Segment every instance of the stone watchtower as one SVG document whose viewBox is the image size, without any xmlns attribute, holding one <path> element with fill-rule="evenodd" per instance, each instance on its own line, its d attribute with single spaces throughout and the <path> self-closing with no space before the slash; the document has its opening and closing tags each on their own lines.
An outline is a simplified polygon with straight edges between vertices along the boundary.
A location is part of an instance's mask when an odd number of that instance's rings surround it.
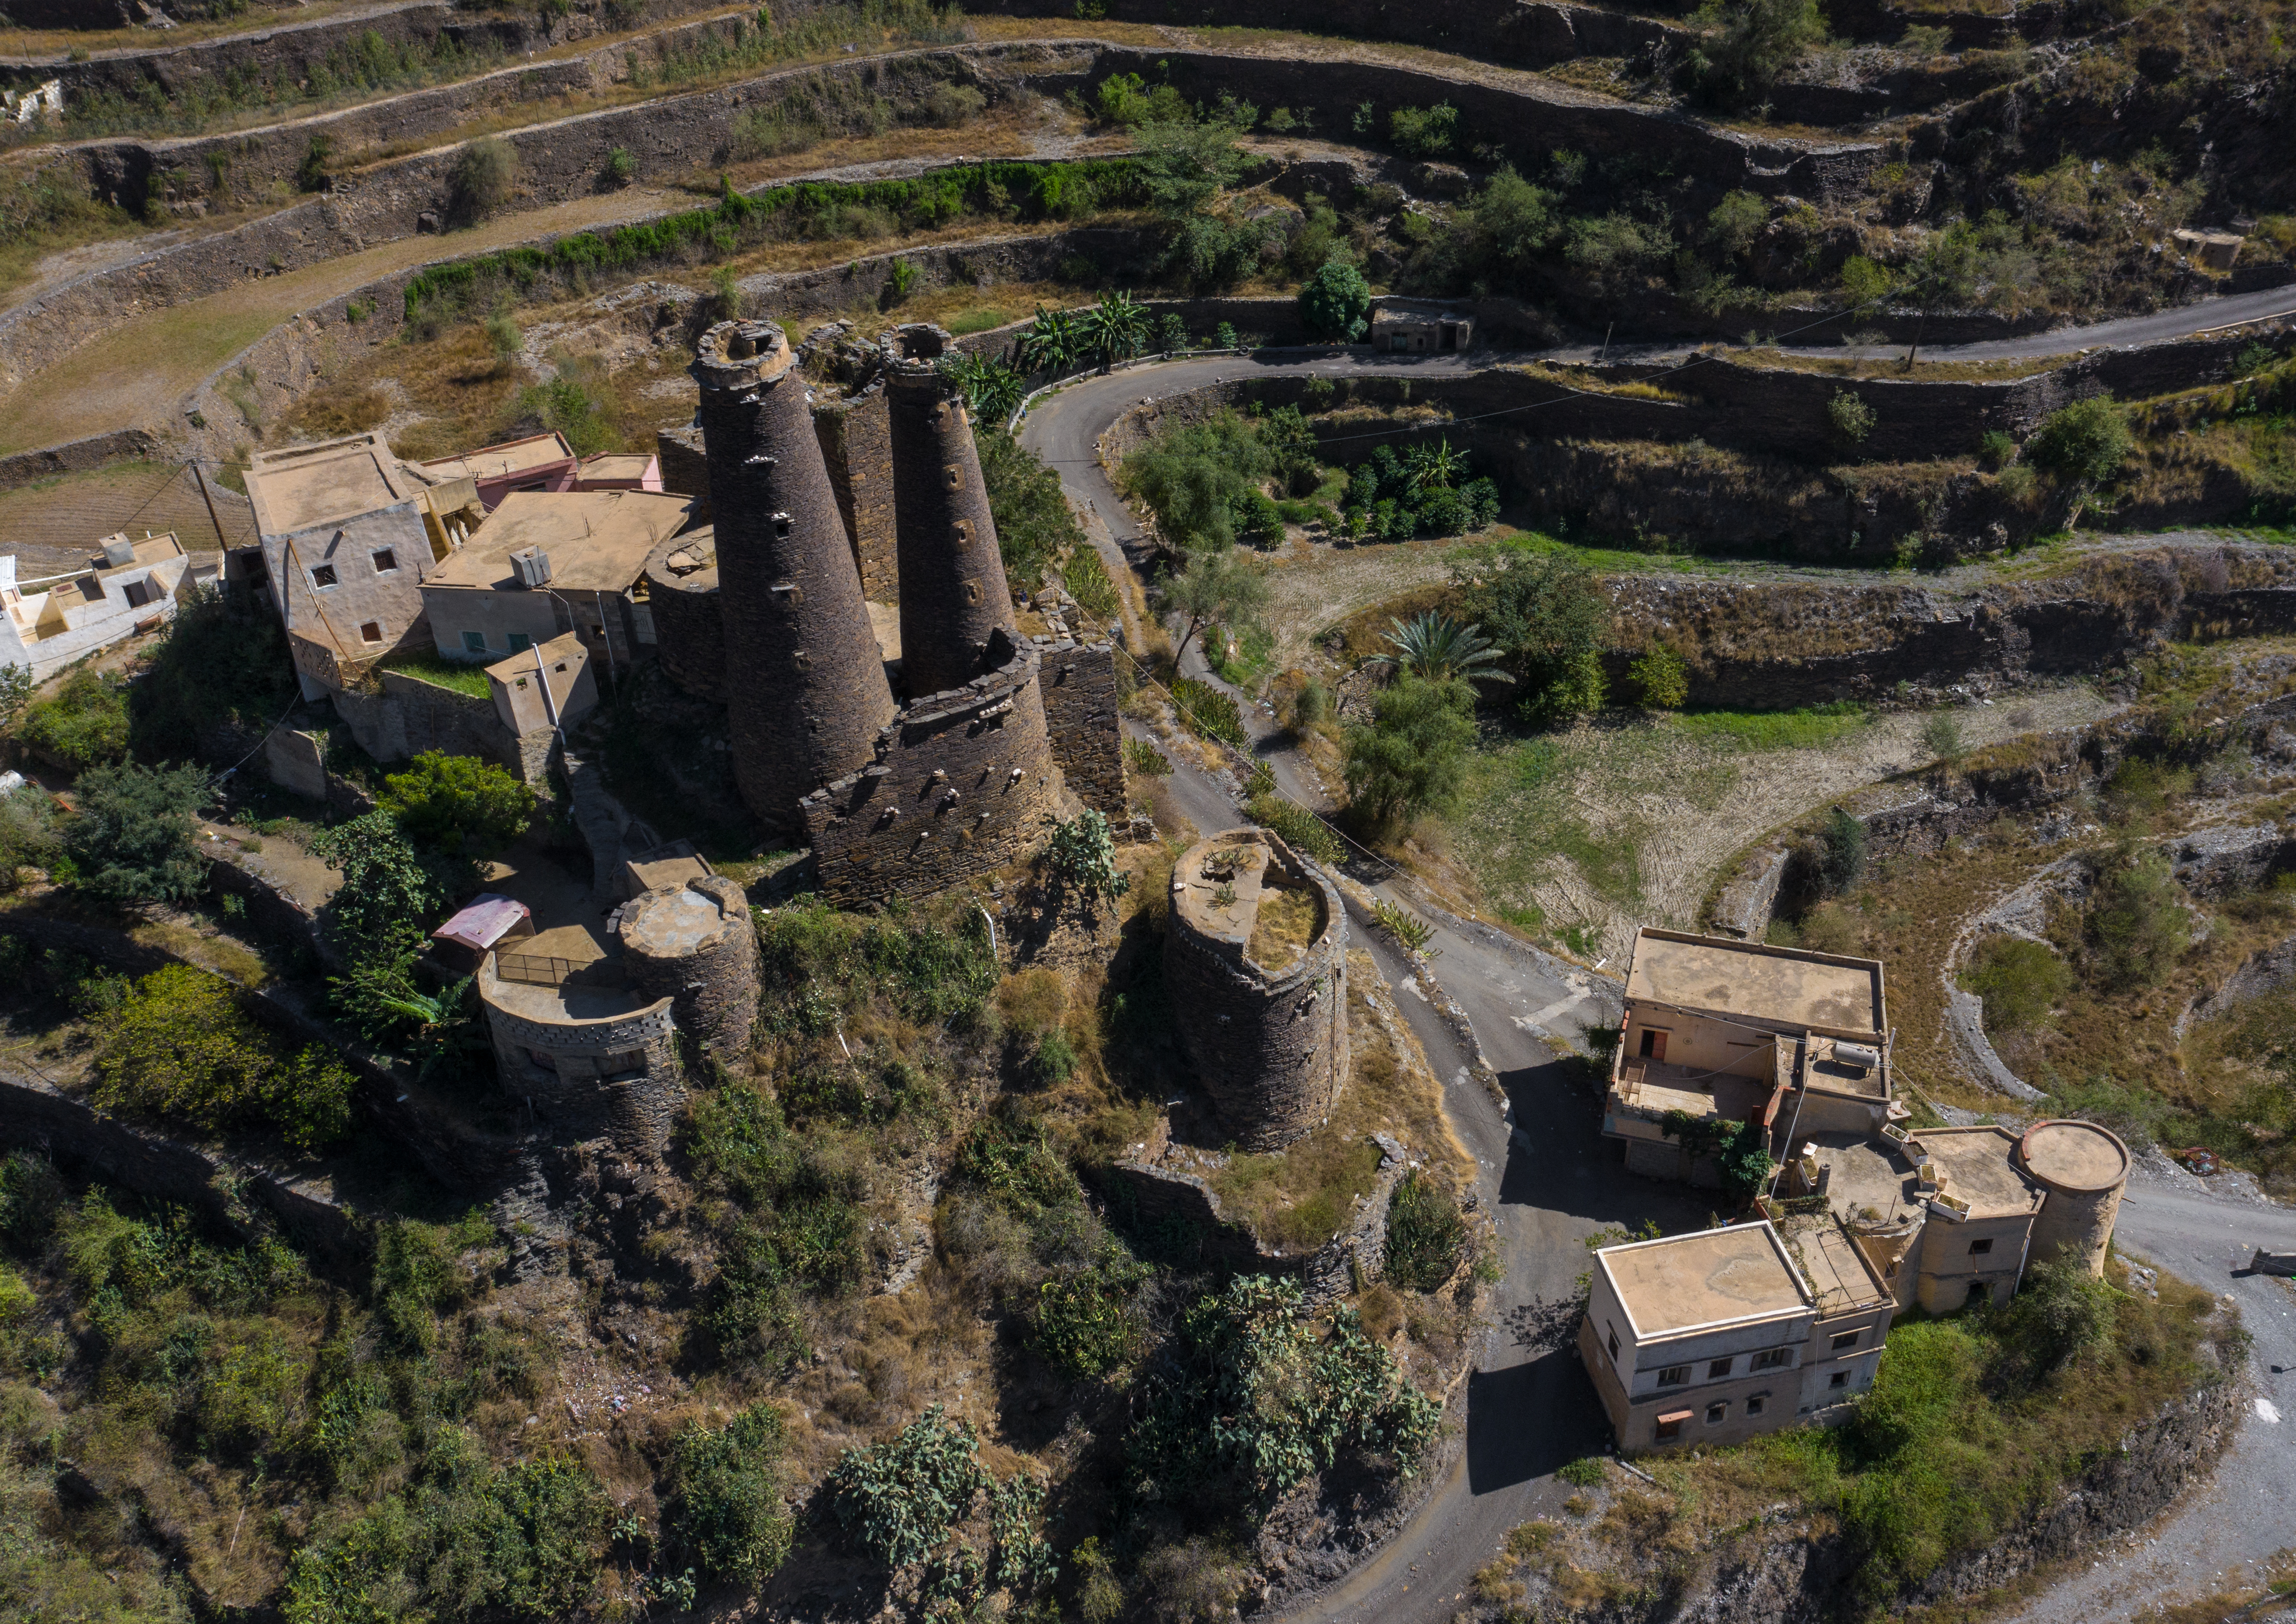
<svg viewBox="0 0 2296 1624">
<path fill-rule="evenodd" d="M 782 329 L 768 322 L 725 322 L 702 334 L 692 372 L 698 383 L 719 577 L 729 726 L 736 779 L 746 806 L 767 825 L 791 833 L 803 831 L 799 802 L 816 788 L 872 762 L 878 734 L 895 716 L 895 706 L 810 413 L 805 386 Z"/>
<path fill-rule="evenodd" d="M 730 1065 L 750 1054 L 759 996 L 758 939 L 746 896 L 740 885 L 723 875 L 707 875 L 647 892 L 622 907 L 619 930 L 624 961 L 632 982 L 649 998 L 670 997 L 677 1026 Z"/>
<path fill-rule="evenodd" d="M 1245 1151 L 1269 1151 L 1300 1137 L 1324 1121 L 1349 1068 L 1346 1005 L 1347 916 L 1332 882 L 1269 831 L 1246 827 L 1204 839 L 1180 857 L 1172 873 L 1164 971 L 1176 1028 L 1225 1127 Z"/>
<path fill-rule="evenodd" d="M 961 687 L 990 668 L 992 639 L 1001 630 L 1009 646 L 1021 641 L 968 415 L 960 394 L 936 367 L 950 336 L 939 327 L 913 324 L 886 336 L 882 349 L 894 488 L 903 674 L 908 693 L 917 698 Z"/>
</svg>

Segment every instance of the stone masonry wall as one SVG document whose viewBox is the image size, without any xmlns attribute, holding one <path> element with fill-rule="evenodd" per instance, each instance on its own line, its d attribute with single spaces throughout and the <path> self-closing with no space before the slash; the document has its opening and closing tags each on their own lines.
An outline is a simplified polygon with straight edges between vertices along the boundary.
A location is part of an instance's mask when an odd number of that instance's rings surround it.
<svg viewBox="0 0 2296 1624">
<path fill-rule="evenodd" d="M 882 604 L 898 602 L 898 577 L 889 419 L 882 383 L 879 380 L 851 398 L 817 403 L 814 412 L 833 488 L 861 577 L 865 599 Z"/>
<path fill-rule="evenodd" d="M 545 1022 L 513 1013 L 499 1003 L 501 985 L 491 953 L 483 962 L 478 980 L 502 1089 L 573 1136 L 588 1137 L 603 1129 L 627 1152 L 660 1156 L 685 1100 L 671 999 L 666 997 L 631 1014 L 616 1018 Z"/>
<path fill-rule="evenodd" d="M 1128 807 L 1114 648 L 1108 640 L 1088 643 L 1037 637 L 1038 683 L 1053 758 L 1061 768 L 1070 791 L 1080 804 L 1112 820 L 1124 816 Z"/>
<path fill-rule="evenodd" d="M 920 699 L 879 737 L 876 763 L 806 798 L 802 808 L 824 895 L 838 904 L 937 893 L 967 876 L 1004 866 L 1039 841 L 1065 794 L 1047 740 L 1037 648 L 1031 644 L 1011 654 L 1005 664 L 960 689 Z"/>
<path fill-rule="evenodd" d="M 380 762 L 402 762 L 425 750 L 480 757 L 524 775 L 527 760 L 519 738 L 503 725 L 490 701 L 460 693 L 394 671 L 381 672 L 381 694 L 344 692 L 333 695 L 337 709 L 362 749 Z"/>
</svg>

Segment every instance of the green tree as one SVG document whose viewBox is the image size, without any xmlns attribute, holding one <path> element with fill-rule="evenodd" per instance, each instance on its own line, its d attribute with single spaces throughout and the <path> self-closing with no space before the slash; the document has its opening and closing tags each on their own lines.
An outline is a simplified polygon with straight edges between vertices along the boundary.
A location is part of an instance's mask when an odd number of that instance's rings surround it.
<svg viewBox="0 0 2296 1624">
<path fill-rule="evenodd" d="M 1349 344 L 1361 340 L 1366 330 L 1372 294 L 1369 285 L 1351 258 L 1336 256 L 1327 260 L 1302 287 L 1298 299 L 1302 321 L 1311 337 L 1334 339 Z"/>
<path fill-rule="evenodd" d="M 1427 159 L 1439 158 L 1452 150 L 1460 134 L 1457 109 L 1446 101 L 1426 108 L 1398 108 L 1390 113 L 1389 123 L 1390 138 L 1398 150 L 1407 156 Z"/>
<path fill-rule="evenodd" d="M 2108 396 L 2098 396 L 2074 402 L 2046 417 L 2026 445 L 2026 459 L 2065 479 L 2088 488 L 2101 485 L 2113 477 L 2126 462 L 2133 442 L 2125 416 Z"/>
<path fill-rule="evenodd" d="M 1253 160 L 1235 144 L 1251 125 L 1239 115 L 1199 119 L 1161 119 L 1139 127 L 1136 162 L 1141 184 L 1153 210 L 1170 222 L 1202 213 L 1221 193 L 1232 187 Z"/>
<path fill-rule="evenodd" d="M 1472 688 L 1464 680 L 1439 683 L 1402 677 L 1390 684 L 1377 698 L 1373 723 L 1350 726 L 1344 739 L 1345 778 L 1352 812 L 1374 832 L 1385 832 L 1420 814 L 1447 810 L 1464 783 L 1467 755 L 1475 737 Z"/>
<path fill-rule="evenodd" d="M 1119 291 L 1104 296 L 1099 303 L 1086 312 L 1077 326 L 1082 352 L 1096 359 L 1104 373 L 1118 363 L 1141 354 L 1146 347 L 1150 327 L 1148 312 L 1127 292 Z"/>
<path fill-rule="evenodd" d="M 1029 371 L 1060 373 L 1074 364 L 1083 353 L 1074 318 L 1067 310 L 1049 309 L 1039 304 L 1030 324 L 1021 334 L 1017 344 L 1022 366 Z"/>
<path fill-rule="evenodd" d="M 1606 687 L 1599 658 L 1610 621 L 1608 603 L 1586 566 L 1562 554 L 1543 554 L 1500 543 L 1463 550 L 1452 567 L 1463 609 L 1507 652 L 1522 687 L 1526 712 L 1545 716 L 1566 715 L 1598 707 Z"/>
<path fill-rule="evenodd" d="M 940 366 L 963 394 L 977 431 L 985 426 L 1002 426 L 1017 410 L 1027 390 L 1021 376 L 1008 365 L 988 356 L 957 353 L 943 357 Z"/>
<path fill-rule="evenodd" d="M 2191 939 L 2191 915 L 2165 855 L 2155 849 L 2122 847 L 2103 858 L 2085 928 L 2092 968 L 2103 986 L 2117 990 L 2158 981 L 2184 953 Z"/>
<path fill-rule="evenodd" d="M 1186 616 L 1186 625 L 1174 656 L 1176 670 L 1191 640 L 1206 623 L 1217 623 L 1233 629 L 1256 622 L 1268 601 L 1269 588 L 1264 568 L 1234 549 L 1194 553 L 1181 569 L 1166 576 L 1159 590 L 1164 611 Z"/>
<path fill-rule="evenodd" d="M 1892 289 L 1893 282 L 1888 271 L 1872 259 L 1862 255 L 1852 255 L 1843 263 L 1839 276 L 1839 283 L 1845 303 L 1853 309 L 1878 304 L 1886 299 Z"/>
<path fill-rule="evenodd" d="M 676 1546 L 713 1578 L 756 1584 L 777 1571 L 789 1554 L 794 1525 L 783 1503 L 781 1467 L 787 1440 L 780 1411 L 769 1401 L 758 1400 L 715 1430 L 692 1423 L 674 1439 L 670 1452 L 666 1523 Z"/>
<path fill-rule="evenodd" d="M 1552 247 L 1562 228 L 1555 195 L 1522 178 L 1511 166 L 1503 166 L 1477 196 L 1472 207 L 1472 226 L 1489 256 L 1500 266 L 1517 274 L 1534 258 Z"/>
<path fill-rule="evenodd" d="M 20 736 L 33 751 L 69 771 L 80 772 L 96 764 L 115 759 L 126 751 L 129 740 L 129 713 L 124 682 L 115 675 L 82 669 L 68 677 L 53 697 L 29 705 L 20 727 Z"/>
<path fill-rule="evenodd" d="M 518 171 L 515 149 L 499 137 L 483 136 L 465 143 L 458 151 L 448 174 L 449 212 L 456 225 L 474 225 L 509 201 Z"/>
<path fill-rule="evenodd" d="M 1872 432 L 1877 418 L 1874 408 L 1855 392 L 1839 389 L 1827 405 L 1828 423 L 1835 439 L 1845 447 L 1855 447 L 1863 443 Z"/>
<path fill-rule="evenodd" d="M 418 753 L 406 772 L 388 775 L 379 806 L 392 816 L 411 838 L 452 852 L 490 853 L 513 841 L 530 824 L 536 806 L 534 794 L 521 779 L 496 764 L 470 756 L 449 755 L 435 750 Z"/>
<path fill-rule="evenodd" d="M 1752 101 L 1825 37 L 1825 21 L 1816 0 L 1709 0 L 1693 19 L 1707 34 L 1688 58 L 1689 74 L 1703 95 L 1723 106 L 1741 106 Z"/>
<path fill-rule="evenodd" d="M 25 665 L 0 665 L 0 730 L 12 727 L 24 712 L 35 686 L 30 668 Z"/>
<path fill-rule="evenodd" d="M 1717 261 L 1725 264 L 1736 259 L 1751 248 L 1769 218 L 1769 206 L 1763 198 L 1742 190 L 1732 190 L 1707 216 L 1707 242 Z"/>
<path fill-rule="evenodd" d="M 2046 1022 L 2054 1008 L 2071 991 L 2072 973 L 2062 959 L 2047 944 L 2008 937 L 1988 937 L 1980 944 L 1959 978 L 1962 987 L 1982 998 L 1986 1029 L 2003 1032 L 2031 1029 Z"/>
<path fill-rule="evenodd" d="M 1628 674 L 1644 706 L 1651 709 L 1678 710 L 1688 696 L 1689 671 L 1680 655 L 1666 644 L 1653 642 L 1630 664 Z"/>
<path fill-rule="evenodd" d="M 423 863 L 391 815 L 379 810 L 320 833 L 310 843 L 311 851 L 343 874 L 343 881 L 324 911 L 329 932 L 352 964 L 394 962 L 419 952 L 424 941 L 426 923 L 447 899 L 447 889 L 436 869 Z"/>
<path fill-rule="evenodd" d="M 974 439 L 1007 579 L 1026 586 L 1039 580 L 1046 565 L 1061 554 L 1083 549 L 1078 557 L 1092 557 L 1086 539 L 1069 504 L 1057 475 L 1036 455 L 1004 431 L 1000 421 L 974 422 Z M 1104 619 L 1111 619 L 1116 610 L 1113 582 L 1107 582 L 1107 592 L 1086 605 Z"/>
<path fill-rule="evenodd" d="M 155 768 L 127 762 L 88 768 L 76 783 L 78 809 L 68 829 L 67 845 L 79 870 L 81 889 L 118 907 L 184 902 L 205 889 L 209 863 L 199 849 L 197 813 L 212 797 L 204 771 L 191 766 Z"/>
<path fill-rule="evenodd" d="M 179 592 L 176 610 L 148 658 L 144 676 L 127 693 L 130 745 L 146 761 L 190 759 L 200 754 L 200 739 L 214 723 L 230 719 L 249 729 L 268 729 L 295 699 L 295 679 L 279 618 L 265 595 L 259 603 L 236 603 L 211 586 Z"/>
</svg>

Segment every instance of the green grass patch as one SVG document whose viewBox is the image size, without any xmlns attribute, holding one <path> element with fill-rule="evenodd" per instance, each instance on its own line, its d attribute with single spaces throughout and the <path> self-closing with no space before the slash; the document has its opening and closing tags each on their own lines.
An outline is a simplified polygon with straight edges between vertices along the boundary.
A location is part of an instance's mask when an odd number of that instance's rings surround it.
<svg viewBox="0 0 2296 1624">
<path fill-rule="evenodd" d="M 381 668 L 431 684 L 467 696 L 491 701 L 492 690 L 483 667 L 477 664 L 447 660 L 431 652 L 417 651 L 393 655 L 381 661 Z"/>
<path fill-rule="evenodd" d="M 1873 724 L 1876 714 L 1868 708 L 1845 700 L 1816 707 L 1771 711 L 1706 710 L 1684 713 L 1676 718 L 1673 725 L 1690 739 L 1747 751 L 1822 749 L 1836 744 Z"/>
</svg>

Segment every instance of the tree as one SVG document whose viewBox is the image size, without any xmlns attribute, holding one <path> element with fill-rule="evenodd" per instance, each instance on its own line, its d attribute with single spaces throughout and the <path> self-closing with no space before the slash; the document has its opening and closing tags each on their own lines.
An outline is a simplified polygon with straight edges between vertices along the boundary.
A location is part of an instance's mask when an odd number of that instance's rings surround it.
<svg viewBox="0 0 2296 1624">
<path fill-rule="evenodd" d="M 414 955 L 422 947 L 427 920 L 446 900 L 447 890 L 437 872 L 422 860 L 391 815 L 379 810 L 321 833 L 310 841 L 311 851 L 345 876 L 324 910 L 329 931 L 354 965 L 378 960 L 387 963 Z"/>
<path fill-rule="evenodd" d="M 517 158 L 514 148 L 498 137 L 484 136 L 465 143 L 459 150 L 448 174 L 449 212 L 455 223 L 467 226 L 479 222 L 509 200 L 516 177 Z"/>
<path fill-rule="evenodd" d="M 2122 466 L 2131 447 L 2131 435 L 2124 416 L 2108 396 L 2096 396 L 2072 403 L 2048 416 L 2027 443 L 2026 459 L 2083 487 L 2095 487 L 2111 479 Z"/>
<path fill-rule="evenodd" d="M 1106 819 L 1097 810 L 1086 809 L 1073 820 L 1056 824 L 1047 853 L 1048 864 L 1062 882 L 1087 898 L 1112 901 L 1129 889 L 1130 876 L 1117 870 L 1113 843 Z"/>
<path fill-rule="evenodd" d="M 1852 310 L 1880 303 L 1888 298 L 1894 284 L 1889 271 L 1864 255 L 1852 255 L 1842 264 L 1839 282 L 1844 300 Z"/>
<path fill-rule="evenodd" d="M 1513 675 L 1495 667 L 1504 653 L 1473 625 L 1465 625 L 1431 610 L 1406 620 L 1391 619 L 1391 629 L 1382 636 L 1390 648 L 1370 657 L 1368 663 L 1390 666 L 1400 675 L 1443 684 L 1455 678 L 1513 683 Z"/>
<path fill-rule="evenodd" d="M 977 429 L 984 425 L 1000 426 L 1012 417 L 1026 394 L 1026 384 L 1018 372 L 993 357 L 959 353 L 943 357 L 940 368 L 961 391 Z"/>
<path fill-rule="evenodd" d="M 782 1502 L 780 1466 L 787 1444 L 781 1412 L 768 1401 L 758 1400 L 717 1430 L 690 1423 L 673 1440 L 668 1464 L 669 1495 L 665 1518 L 677 1547 L 686 1553 L 712 1578 L 756 1584 L 775 1572 L 788 1555 L 794 1526 Z"/>
<path fill-rule="evenodd" d="M 1250 110 L 1237 107 L 1237 117 L 1216 116 L 1201 119 L 1161 119 L 1140 127 L 1135 161 L 1152 209 L 1168 221 L 1180 221 L 1201 213 L 1220 193 L 1232 187 L 1252 160 L 1235 143 L 1251 126 L 1241 114 Z"/>
<path fill-rule="evenodd" d="M 1096 359 L 1104 373 L 1119 362 L 1143 353 L 1148 339 L 1150 325 L 1149 313 L 1127 292 L 1119 291 L 1106 296 L 1085 314 L 1077 327 L 1082 353 Z"/>
<path fill-rule="evenodd" d="M 1567 715 L 1600 705 L 1605 685 L 1599 657 L 1610 621 L 1608 604 L 1589 570 L 1564 554 L 1534 553 L 1520 546 L 1503 544 L 1465 549 L 1453 567 L 1453 582 L 1460 588 L 1462 607 L 1507 653 L 1522 686 L 1524 709 L 1534 715 Z"/>
<path fill-rule="evenodd" d="M 1092 556 L 1085 536 L 1070 506 L 1057 475 L 1037 455 L 1004 431 L 1000 419 L 974 424 L 974 440 L 1007 578 L 1018 584 L 1040 580 L 1045 567 L 1063 552 L 1084 548 L 1083 556 Z M 1115 610 L 1113 582 L 1107 582 L 1105 607 L 1094 608 L 1103 619 L 1112 619 Z"/>
<path fill-rule="evenodd" d="M 1302 287 L 1298 297 L 1302 322 L 1311 336 L 1352 343 L 1360 340 L 1365 333 L 1372 291 L 1360 269 L 1349 258 L 1335 256 L 1325 262 Z"/>
<path fill-rule="evenodd" d="M 1191 640 L 1206 622 L 1217 623 L 1233 628 L 1256 620 L 1267 604 L 1269 588 L 1264 570 L 1257 563 L 1232 549 L 1192 554 L 1182 570 L 1167 575 L 1160 589 L 1164 609 L 1188 618 L 1186 627 L 1173 659 L 1177 669 Z"/>
<path fill-rule="evenodd" d="M 1824 40 L 1825 23 L 1816 0 L 1709 0 L 1693 20 L 1709 33 L 1687 58 L 1688 73 L 1702 93 L 1719 105 L 1734 106 L 1748 103 L 1800 61 L 1806 51 Z"/>
<path fill-rule="evenodd" d="M 204 890 L 209 865 L 198 849 L 197 813 L 212 797 L 205 772 L 193 766 L 153 768 L 127 762 L 87 769 L 76 783 L 77 813 L 68 831 L 67 846 L 80 870 L 80 888 L 119 907 L 184 902 Z"/>
<path fill-rule="evenodd" d="M 66 769 L 78 773 L 99 762 L 114 760 L 127 750 L 129 740 L 129 711 L 123 681 L 116 676 L 83 669 L 70 675 L 53 696 L 28 706 L 19 734 L 30 750 Z"/>
<path fill-rule="evenodd" d="M 1828 422 L 1834 437 L 1846 447 L 1854 447 L 1863 443 L 1870 434 L 1877 419 L 1874 408 L 1854 391 L 1838 390 L 1827 406 Z"/>
<path fill-rule="evenodd" d="M 12 727 L 28 705 L 35 685 L 29 666 L 10 664 L 0 667 L 0 729 Z"/>
<path fill-rule="evenodd" d="M 1726 265 L 1749 250 L 1769 218 L 1769 208 L 1764 198 L 1742 190 L 1733 190 L 1708 214 L 1707 242 L 1718 262 Z"/>
<path fill-rule="evenodd" d="M 491 853 L 516 839 L 530 823 L 535 808 L 535 795 L 521 780 L 496 764 L 469 756 L 451 755 L 435 750 L 417 754 L 407 772 L 388 775 L 379 803 L 412 838 L 450 852 Z"/>
<path fill-rule="evenodd" d="M 2191 917 L 2167 857 L 2156 849 L 2134 850 L 2123 846 L 2103 858 L 2087 922 L 2087 934 L 2094 972 L 2107 988 L 2121 989 L 2157 981 L 2185 951 L 2191 939 Z"/>
<path fill-rule="evenodd" d="M 1403 677 L 1390 685 L 1377 699 L 1373 723 L 1350 726 L 1344 740 L 1344 775 L 1352 810 L 1371 831 L 1384 832 L 1421 813 L 1444 811 L 1455 800 L 1464 781 L 1467 753 L 1475 738 L 1472 688 L 1464 680 L 1439 683 Z"/>
<path fill-rule="evenodd" d="M 1031 372 L 1062 373 L 1073 364 L 1082 352 L 1074 320 L 1067 310 L 1049 310 L 1040 304 L 1029 328 L 1020 337 L 1018 347 L 1022 367 Z"/>
</svg>

